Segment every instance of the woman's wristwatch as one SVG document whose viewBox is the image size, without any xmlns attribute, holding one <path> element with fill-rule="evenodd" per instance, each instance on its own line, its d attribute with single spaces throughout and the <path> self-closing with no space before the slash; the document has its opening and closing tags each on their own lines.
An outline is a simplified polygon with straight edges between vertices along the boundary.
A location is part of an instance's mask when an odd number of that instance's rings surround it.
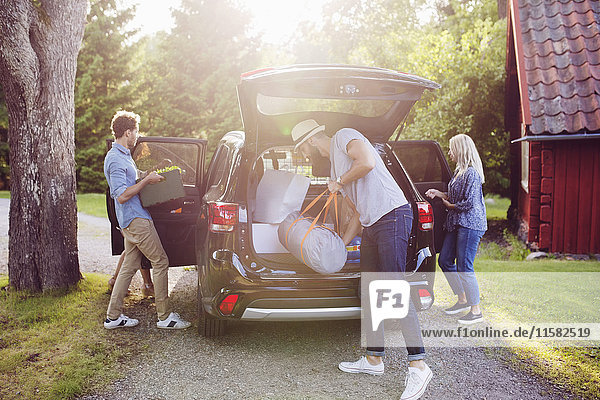
<svg viewBox="0 0 600 400">
<path fill-rule="evenodd" d="M 341 174 L 340 176 L 338 176 L 335 182 L 339 184 L 341 186 L 343 186 L 341 178 Z"/>
</svg>

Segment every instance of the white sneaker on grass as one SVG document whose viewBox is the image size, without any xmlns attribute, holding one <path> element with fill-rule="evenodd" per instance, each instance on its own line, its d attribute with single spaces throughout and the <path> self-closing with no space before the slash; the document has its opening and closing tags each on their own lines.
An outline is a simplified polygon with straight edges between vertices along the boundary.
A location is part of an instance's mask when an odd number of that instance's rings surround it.
<svg viewBox="0 0 600 400">
<path fill-rule="evenodd" d="M 103 324 L 106 329 L 113 329 L 127 327 L 125 328 L 133 327 L 139 324 L 139 321 L 136 319 L 130 318 L 122 314 L 115 320 L 112 320 L 107 317 Z"/>
<path fill-rule="evenodd" d="M 384 372 L 384 363 L 380 362 L 379 364 L 375 365 L 370 364 L 366 357 L 362 356 L 360 359 L 354 362 L 340 362 L 338 367 L 341 371 L 349 373 L 364 373 L 372 375 L 382 375 Z"/>
<path fill-rule="evenodd" d="M 164 320 L 159 320 L 157 323 L 157 327 L 163 329 L 185 329 L 192 325 L 191 323 L 182 319 L 181 319 L 180 315 L 172 311 L 169 316 Z"/>
<path fill-rule="evenodd" d="M 415 367 L 408 367 L 408 373 L 405 380 L 405 389 L 401 396 L 401 400 L 416 400 L 420 398 L 426 390 L 427 386 L 431 379 L 433 374 L 430 368 L 425 364 L 425 369 L 421 370 Z"/>
</svg>

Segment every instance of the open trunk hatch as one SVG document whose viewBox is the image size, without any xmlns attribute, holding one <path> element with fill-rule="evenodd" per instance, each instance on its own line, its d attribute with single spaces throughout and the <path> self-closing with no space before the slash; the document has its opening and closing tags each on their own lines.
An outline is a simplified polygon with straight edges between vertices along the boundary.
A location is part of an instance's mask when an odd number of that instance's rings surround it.
<svg viewBox="0 0 600 400">
<path fill-rule="evenodd" d="M 305 119 L 311 118 L 326 126 L 328 132 L 333 133 L 344 127 L 351 127 L 360 131 L 373 142 L 384 143 L 388 140 L 407 115 L 414 103 L 419 100 L 425 89 L 437 89 L 441 86 L 429 80 L 412 75 L 379 68 L 362 67 L 338 65 L 300 65 L 286 67 L 266 69 L 244 74 L 238 87 L 238 97 L 247 141 L 249 146 L 258 150 L 277 145 L 292 145 L 291 130 L 294 125 Z"/>
</svg>

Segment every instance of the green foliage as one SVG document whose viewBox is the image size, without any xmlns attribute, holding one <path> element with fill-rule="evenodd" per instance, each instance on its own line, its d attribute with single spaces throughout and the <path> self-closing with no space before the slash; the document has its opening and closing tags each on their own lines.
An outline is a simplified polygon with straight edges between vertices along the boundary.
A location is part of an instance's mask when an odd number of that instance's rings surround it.
<svg viewBox="0 0 600 400">
<path fill-rule="evenodd" d="M 106 145 L 104 142 L 100 142 L 89 147 L 76 150 L 75 159 L 77 166 L 76 172 L 79 192 L 88 193 L 94 192 L 95 193 L 104 192 L 107 187 L 106 179 L 103 170 L 103 162 L 106 151 Z"/>
<path fill-rule="evenodd" d="M 177 166 L 169 166 L 155 171 L 159 174 L 168 172 L 174 170 L 179 170 L 181 173 L 181 168 Z"/>
<path fill-rule="evenodd" d="M 482 241 L 479 246 L 477 253 L 477 258 L 487 260 L 508 260 L 510 256 L 509 250 L 495 242 L 486 242 Z"/>
<path fill-rule="evenodd" d="M 510 199 L 501 197 L 496 195 L 486 195 L 485 200 L 487 219 L 490 220 L 507 220 L 507 215 L 508 209 L 510 205 Z"/>
<path fill-rule="evenodd" d="M 503 233 L 505 240 L 509 243 L 511 251 L 510 252 L 509 260 L 516 261 L 522 261 L 526 259 L 530 252 L 524 243 L 516 236 L 510 232 L 506 228 Z"/>
<path fill-rule="evenodd" d="M 530 252 L 526 245 L 513 234 L 505 229 L 503 233 L 505 244 L 504 246 L 498 243 L 489 241 L 481 241 L 477 254 L 477 258 L 482 260 L 519 261 L 524 261 Z"/>
<path fill-rule="evenodd" d="M 78 64 L 75 87 L 76 151 L 75 155 L 78 190 L 84 192 L 102 192 L 106 186 L 103 170 L 103 160 L 106 150 L 105 139 L 110 138 L 110 123 L 115 111 L 122 108 L 126 109 L 132 107 L 134 95 L 130 82 L 133 77 L 130 65 L 135 56 L 135 46 L 125 44 L 134 32 L 126 31 L 125 26 L 133 16 L 134 9 L 119 10 L 116 0 L 92 0 L 81 50 L 78 57 Z"/>
<path fill-rule="evenodd" d="M 456 134 L 465 133 L 473 138 L 479 150 L 486 176 L 485 191 L 507 196 L 509 183 L 508 170 L 509 170 L 508 135 L 504 130 L 504 62 L 506 41 L 505 36 L 506 24 L 504 20 L 496 21 L 489 18 L 483 20 L 471 20 L 471 24 L 457 37 L 451 31 L 431 32 L 420 41 L 409 57 L 412 66 L 407 69 L 442 84 L 442 89 L 434 93 L 426 93 L 422 101 L 417 104 L 413 114 L 414 118 L 409 123 L 403 137 L 407 138 L 436 139 L 447 149 L 449 139 Z"/>
<path fill-rule="evenodd" d="M 135 85 L 137 94 L 142 99 L 139 105 L 140 114 L 149 134 L 160 136 L 188 136 L 208 139 L 210 147 L 214 147 L 225 132 L 242 128 L 235 88 L 241 73 L 257 66 L 256 43 L 249 35 L 247 28 L 250 18 L 248 13 L 235 7 L 231 0 L 214 1 L 184 0 L 179 10 L 173 11 L 176 25 L 170 34 L 163 34 L 145 42 L 141 57 L 143 61 L 136 71 Z"/>
<path fill-rule="evenodd" d="M 132 34 L 125 29 L 135 10 L 118 8 L 116 0 L 93 0 L 82 48 L 79 56 L 76 89 L 76 153 L 78 190 L 84 192 L 102 192 L 106 185 L 102 170 L 102 161 L 106 150 L 104 140 L 110 136 L 110 119 L 118 108 L 131 109 L 142 116 L 141 131 L 153 136 L 185 136 L 209 139 L 208 158 L 224 132 L 242 128 L 235 89 L 241 72 L 262 66 L 259 61 L 279 65 L 293 63 L 347 63 L 385 67 L 417 74 L 441 83 L 442 90 L 426 93 L 411 113 L 402 138 L 435 139 L 447 148 L 449 138 L 459 133 L 466 133 L 473 137 L 479 149 L 486 173 L 485 192 L 506 195 L 508 188 L 508 138 L 503 126 L 505 45 L 506 22 L 497 18 L 495 0 L 446 0 L 431 2 L 424 0 L 331 0 L 324 8 L 324 24 L 304 23 L 292 43 L 292 53 L 262 43 L 249 33 L 250 15 L 241 2 L 233 0 L 213 1 L 183 0 L 180 8 L 173 11 L 175 26 L 170 33 L 162 32 L 129 45 Z M 424 21 L 419 13 L 432 4 L 436 7 L 431 21 Z M 2 174 L 2 151 L 0 147 L 0 179 Z M 4 115 L 0 107 L 0 129 Z"/>
<path fill-rule="evenodd" d="M 460 133 L 469 134 L 477 144 L 484 166 L 486 176 L 485 191 L 507 196 L 509 183 L 508 136 L 504 129 L 504 97 L 506 30 L 506 21 L 497 19 L 496 0 L 436 1 L 436 17 L 426 25 L 416 14 L 428 4 L 424 1 L 412 0 L 332 0 L 326 8 L 326 20 L 321 32 L 309 34 L 307 39 L 298 42 L 299 62 L 336 62 L 383 67 L 412 73 L 434 80 L 443 86 L 439 91 L 426 92 L 409 116 L 406 128 L 401 137 L 405 139 L 436 139 L 447 150 L 449 138 Z M 307 49 L 313 49 L 312 57 L 301 58 L 308 53 Z"/>
</svg>

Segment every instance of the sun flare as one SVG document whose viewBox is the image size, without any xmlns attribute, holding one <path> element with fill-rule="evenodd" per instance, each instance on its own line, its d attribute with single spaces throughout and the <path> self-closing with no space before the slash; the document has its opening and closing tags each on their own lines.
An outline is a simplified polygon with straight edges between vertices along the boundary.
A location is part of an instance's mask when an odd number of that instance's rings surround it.
<svg viewBox="0 0 600 400">
<path fill-rule="evenodd" d="M 301 21 L 310 21 L 318 24 L 322 17 L 322 6 L 330 0 L 299 0 L 295 1 L 279 0 L 238 0 L 240 4 L 252 14 L 252 19 L 249 24 L 252 31 L 261 34 L 266 42 L 280 43 L 291 37 Z M 171 9 L 178 9 L 181 5 L 181 0 L 121 0 L 124 6 L 136 5 L 136 14 L 132 23 L 132 27 L 139 28 L 141 35 L 152 34 L 162 30 L 169 31 L 175 22 L 171 16 Z"/>
</svg>

